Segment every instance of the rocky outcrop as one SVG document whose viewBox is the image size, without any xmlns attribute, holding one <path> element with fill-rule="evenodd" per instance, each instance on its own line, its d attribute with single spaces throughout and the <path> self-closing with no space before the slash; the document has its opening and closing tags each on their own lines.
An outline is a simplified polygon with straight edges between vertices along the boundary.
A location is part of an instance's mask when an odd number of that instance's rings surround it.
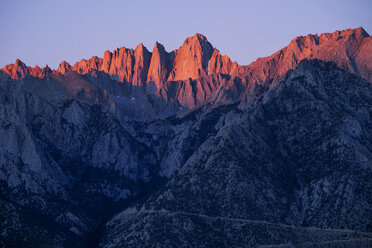
<svg viewBox="0 0 372 248">
<path fill-rule="evenodd" d="M 6 73 L 13 79 L 18 79 L 18 80 L 24 77 L 29 74 L 29 70 L 28 68 L 21 60 L 17 59 L 14 64 L 10 64 L 4 67 L 2 70 Z"/>
<path fill-rule="evenodd" d="M 147 76 L 147 82 L 151 84 L 151 83 L 155 83 L 156 88 L 154 92 L 161 88 L 161 84 L 165 82 L 166 82 L 172 67 L 174 58 L 174 53 L 167 53 L 165 50 L 164 46 L 156 42 L 152 53 L 151 60 Z"/>
<path fill-rule="evenodd" d="M 68 62 L 64 61 L 62 61 L 59 65 L 58 69 L 55 71 L 60 73 L 62 74 L 66 74 L 67 71 L 71 71 L 72 69 L 72 68 Z"/>
<path fill-rule="evenodd" d="M 135 60 L 134 66 L 132 85 L 137 87 L 141 87 L 145 86 L 146 81 L 150 62 L 151 58 L 151 53 L 143 45 L 141 42 L 141 44 L 137 46 L 134 52 L 134 62 Z"/>
<path fill-rule="evenodd" d="M 113 50 L 113 54 L 108 56 L 111 57 L 111 62 L 108 64 L 110 65 L 107 71 L 104 71 L 107 73 L 114 79 L 121 82 L 131 82 L 133 77 L 134 58 L 133 53 L 134 53 L 133 49 L 127 49 L 123 47 L 114 51 Z"/>
<path fill-rule="evenodd" d="M 372 62 L 371 64 L 372 58 L 372 37 L 368 37 L 363 39 L 362 40 L 361 44 L 359 47 L 354 53 L 352 58 L 353 58 L 352 64 L 355 69 L 354 70 L 355 72 L 369 81 L 372 82 Z M 363 36 L 366 36 L 365 32 Z"/>
<path fill-rule="evenodd" d="M 52 71 L 47 64 L 44 68 L 40 68 L 37 64 L 34 68 L 25 65 L 21 60 L 17 59 L 14 64 L 12 64 L 5 66 L 2 70 L 6 73 L 13 79 L 19 80 L 23 78 L 28 75 L 39 78 L 43 78 L 50 75 Z"/>
<path fill-rule="evenodd" d="M 42 68 L 37 65 L 36 66 L 32 68 L 28 68 L 30 69 L 30 75 L 36 78 L 44 78 L 51 75 L 52 73 L 52 72 L 51 68 L 47 65 L 43 68 Z"/>
<path fill-rule="evenodd" d="M 165 99 L 166 101 L 175 102 L 179 104 L 181 108 L 190 109 L 195 109 L 214 97 L 214 93 L 216 92 L 219 87 L 227 83 L 230 78 L 222 74 L 213 74 L 192 80 L 192 79 L 180 81 L 169 81 L 164 83 L 160 89 L 155 95 L 160 97 L 161 99 Z"/>
<path fill-rule="evenodd" d="M 168 78 L 168 81 L 188 80 L 189 78 L 196 79 L 207 75 L 207 71 L 208 63 L 213 53 L 213 49 L 212 45 L 208 42 L 207 38 L 200 34 L 195 34 L 194 36 L 186 39 L 181 47 L 175 51 L 175 59 L 173 63 L 173 67 L 171 72 Z"/>
<path fill-rule="evenodd" d="M 234 73 L 235 70 L 238 66 L 239 65 L 235 62 L 232 63 L 230 59 L 227 55 L 222 56 L 219 51 L 215 48 L 214 50 L 211 58 L 208 65 L 208 74 L 212 75 L 214 74 L 218 74 L 218 73 L 230 75 Z"/>
<path fill-rule="evenodd" d="M 102 59 L 97 57 L 98 56 L 95 56 L 88 60 L 86 60 L 84 59 L 79 62 L 76 63 L 72 68 L 72 70 L 77 72 L 81 74 L 85 74 L 89 72 L 89 71 L 93 69 L 96 70 L 100 70 L 101 66 L 101 65 L 103 62 L 103 60 Z"/>
</svg>

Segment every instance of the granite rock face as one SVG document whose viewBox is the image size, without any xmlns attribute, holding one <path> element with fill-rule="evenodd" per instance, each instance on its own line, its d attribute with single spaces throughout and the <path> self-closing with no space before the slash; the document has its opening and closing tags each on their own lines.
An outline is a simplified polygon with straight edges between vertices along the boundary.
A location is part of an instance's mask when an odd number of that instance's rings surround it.
<svg viewBox="0 0 372 248">
<path fill-rule="evenodd" d="M 173 64 L 173 68 L 168 79 L 168 81 L 186 80 L 190 78 L 192 79 L 196 79 L 201 77 L 207 75 L 207 71 L 208 63 L 212 55 L 213 51 L 213 47 L 203 35 L 199 34 L 196 34 L 192 37 L 187 38 L 181 47 L 175 51 L 175 59 Z"/>
<path fill-rule="evenodd" d="M 237 67 L 239 65 L 235 62 L 231 62 L 230 58 L 226 55 L 222 56 L 219 51 L 215 48 L 214 50 L 211 58 L 208 65 L 208 74 L 212 75 L 213 74 L 219 74 L 232 75 Z"/>
<path fill-rule="evenodd" d="M 166 82 L 166 81 L 169 76 L 173 63 L 174 57 L 174 53 L 167 53 L 165 50 L 164 46 L 156 42 L 152 53 L 151 60 L 147 76 L 147 81 L 149 84 L 154 83 L 156 87 L 153 91 L 155 92 L 159 89 L 161 88 L 162 83 Z"/>
<path fill-rule="evenodd" d="M 64 60 L 54 72 L 48 67 L 28 67 L 20 60 L 3 68 L 0 74 L 0 246 L 13 247 L 254 247 L 262 245 L 297 247 L 370 247 L 372 243 L 372 182 L 372 129 L 371 38 L 361 27 L 332 33 L 294 38 L 287 47 L 268 57 L 259 59 L 248 66 L 241 66 L 222 55 L 200 33 L 188 38 L 179 49 L 168 53 L 158 42 L 151 53 L 141 44 L 134 49 L 122 48 L 105 52 L 103 58 L 95 57 L 71 65 Z"/>
</svg>

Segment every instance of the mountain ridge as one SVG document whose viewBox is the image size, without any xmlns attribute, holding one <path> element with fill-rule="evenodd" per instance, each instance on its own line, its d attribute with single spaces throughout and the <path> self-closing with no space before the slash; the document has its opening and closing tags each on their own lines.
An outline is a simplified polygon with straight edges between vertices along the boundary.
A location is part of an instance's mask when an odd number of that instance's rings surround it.
<svg viewBox="0 0 372 248">
<path fill-rule="evenodd" d="M 56 70 L 51 70 L 48 66 L 41 68 L 39 66 L 31 67 L 27 66 L 18 58 L 14 64 L 8 64 L 1 69 L 15 79 L 19 79 L 25 75 L 12 72 L 15 69 L 24 67 L 28 67 L 28 73 L 36 77 L 43 77 L 48 74 L 37 73 L 41 69 L 43 69 L 49 72 L 59 72 L 63 74 L 68 70 L 76 71 L 82 74 L 88 73 L 92 69 L 103 71 L 112 75 L 116 74 L 115 68 L 110 70 L 110 65 L 106 64 L 119 59 L 124 61 L 124 64 L 119 64 L 124 70 L 128 71 L 135 70 L 135 68 L 131 68 L 133 61 L 140 60 L 140 50 L 146 53 L 145 58 L 152 57 L 152 53 L 157 50 L 159 46 L 169 55 L 182 52 L 182 50 L 190 50 L 184 54 L 185 56 L 179 56 L 180 63 L 184 63 L 183 58 L 189 56 L 201 56 L 193 62 L 201 62 L 202 65 L 181 75 L 177 72 L 182 66 L 173 65 L 172 71 L 174 75 L 161 79 L 161 81 L 171 81 L 186 80 L 189 78 L 196 79 L 205 75 L 202 74 L 208 74 L 208 75 L 222 71 L 226 74 L 232 74 L 235 67 L 239 67 L 241 71 L 253 66 L 261 61 L 274 55 L 263 58 L 259 58 L 248 65 L 243 65 L 239 66 L 236 62 L 229 61 L 228 55 L 221 55 L 216 47 L 214 49 L 205 36 L 201 34 L 197 33 L 195 35 L 187 38 L 179 48 L 168 53 L 159 42 L 155 42 L 153 52 L 149 52 L 147 48 L 141 42 L 135 49 L 123 47 L 118 48 L 112 51 L 105 50 L 103 58 L 95 56 L 89 59 L 83 59 L 77 62 L 72 67 L 67 61 L 62 61 Z M 355 36 L 358 42 L 362 42 L 364 38 L 369 38 L 369 34 L 361 27 L 351 29 L 337 30 L 332 33 L 313 34 L 309 34 L 305 36 L 299 36 L 291 40 L 290 44 L 277 52 L 283 52 L 286 48 L 295 54 L 295 60 L 301 60 L 301 56 L 308 57 L 313 47 L 331 40 L 336 40 L 351 36 Z M 118 81 L 123 81 L 124 79 L 128 82 L 132 81 L 131 75 L 122 75 L 118 77 Z M 212 58 L 211 52 L 215 57 L 220 57 L 218 62 L 220 66 L 213 65 L 215 61 L 210 61 Z M 149 82 L 151 77 L 146 74 L 146 79 L 141 78 L 141 81 Z M 202 47 L 205 47 L 206 55 L 203 54 Z M 150 65 L 144 65 L 146 71 Z M 113 63 L 114 68 L 119 65 Z M 234 68 L 230 69 L 232 63 Z M 134 54 L 137 49 L 137 56 Z M 141 67 L 136 69 L 141 71 Z M 197 73 L 199 68 L 201 73 Z M 158 65 L 154 63 L 153 67 Z"/>
<path fill-rule="evenodd" d="M 198 33 L 186 39 L 178 49 L 168 53 L 160 43 L 156 42 L 151 53 L 141 42 L 135 49 L 122 47 L 113 51 L 105 50 L 103 58 L 95 56 L 87 60 L 83 59 L 72 66 L 65 61 L 61 62 L 57 70 L 53 70 L 49 68 L 29 67 L 19 60 L 14 64 L 7 65 L 2 70 L 12 78 L 18 80 L 30 75 L 41 79 L 47 77 L 60 78 L 59 74 L 64 75 L 68 72 L 75 72 L 84 77 L 96 77 L 98 72 L 107 74 L 112 80 L 120 82 L 130 89 L 132 97 L 141 97 L 148 108 L 154 108 L 153 100 L 149 101 L 144 98 L 148 96 L 162 104 L 153 110 L 155 116 L 142 117 L 136 116 L 131 118 L 150 119 L 157 118 L 159 111 L 163 112 L 162 116 L 169 116 L 184 110 L 190 110 L 199 107 L 208 102 L 214 102 L 214 104 L 230 104 L 242 100 L 246 102 L 252 85 L 274 79 L 278 81 L 290 70 L 295 68 L 302 59 L 319 59 L 336 63 L 340 67 L 372 82 L 372 39 L 363 27 L 329 33 L 301 36 L 292 39 L 288 46 L 267 57 L 260 58 L 248 65 L 239 65 L 231 60 L 227 55 L 221 55 L 219 51 L 210 44 L 206 37 Z M 165 107 L 166 111 L 160 110 Z M 114 102 L 118 99 L 112 98 Z"/>
</svg>

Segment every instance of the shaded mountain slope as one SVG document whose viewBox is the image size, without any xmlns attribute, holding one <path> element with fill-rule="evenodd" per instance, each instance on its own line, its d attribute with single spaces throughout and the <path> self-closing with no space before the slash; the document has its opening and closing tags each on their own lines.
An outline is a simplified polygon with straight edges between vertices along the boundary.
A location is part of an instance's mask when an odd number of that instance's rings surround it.
<svg viewBox="0 0 372 248">
<path fill-rule="evenodd" d="M 18 247 L 31 246 L 42 247 L 61 246 L 69 244 L 73 246 L 85 246 L 87 234 L 96 230 L 103 220 L 109 216 L 116 208 L 143 191 L 144 186 L 157 177 L 156 170 L 157 160 L 151 148 L 134 139 L 115 117 L 115 111 L 98 89 L 93 87 L 80 89 L 75 86 L 71 89 L 50 77 L 48 82 L 49 88 L 43 87 L 37 88 L 46 81 L 27 76 L 20 81 L 13 81 L 6 75 L 2 75 L 0 90 L 0 131 L 1 135 L 0 150 L 1 203 L 3 207 L 0 216 L 9 224 L 2 225 L 1 244 L 8 246 L 14 243 Z M 84 84 L 84 80 L 78 75 L 78 79 Z M 105 208 L 105 213 L 96 214 Z"/>
</svg>

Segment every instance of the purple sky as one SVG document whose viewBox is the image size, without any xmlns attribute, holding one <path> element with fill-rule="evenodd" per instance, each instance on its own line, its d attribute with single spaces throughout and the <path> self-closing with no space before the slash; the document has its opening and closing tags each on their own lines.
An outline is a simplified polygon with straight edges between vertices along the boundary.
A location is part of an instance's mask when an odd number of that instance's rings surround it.
<svg viewBox="0 0 372 248">
<path fill-rule="evenodd" d="M 182 45 L 185 38 L 198 32 L 204 34 L 214 47 L 218 48 L 222 54 L 227 54 L 240 64 L 248 64 L 260 57 L 268 56 L 288 44 L 294 37 L 311 33 L 334 32 L 332 31 L 363 26 L 368 33 L 372 35 L 372 0 L 319 0 L 307 1 L 303 0 L 283 1 L 276 0 L 264 1 L 231 0 L 227 1 L 211 0 L 184 1 L 172 0 L 157 1 L 141 0 L 108 0 L 104 1 L 92 0 L 44 0 L 12 0 L 6 1 L 0 0 L 0 68 L 19 59 L 32 66 L 48 64 L 52 68 L 57 68 L 62 59 L 72 64 L 83 58 L 87 59 L 94 55 L 102 57 L 105 50 L 124 46 L 130 48 L 135 48 L 141 41 L 151 52 L 156 40 L 162 43 L 168 52 Z"/>
</svg>

